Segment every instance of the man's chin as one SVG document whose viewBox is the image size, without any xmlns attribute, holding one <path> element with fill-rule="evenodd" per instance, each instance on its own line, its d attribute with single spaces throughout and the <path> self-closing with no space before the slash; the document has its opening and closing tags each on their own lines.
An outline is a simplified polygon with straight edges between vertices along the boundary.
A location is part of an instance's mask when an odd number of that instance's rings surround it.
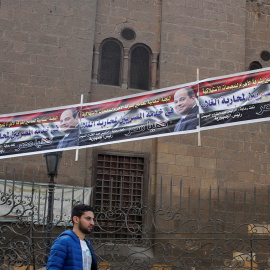
<svg viewBox="0 0 270 270">
<path fill-rule="evenodd" d="M 186 113 L 183 111 L 178 111 L 176 112 L 180 115 L 184 115 Z"/>
<path fill-rule="evenodd" d="M 90 234 L 92 232 L 92 228 L 91 230 L 85 229 L 80 231 L 84 234 Z"/>
</svg>

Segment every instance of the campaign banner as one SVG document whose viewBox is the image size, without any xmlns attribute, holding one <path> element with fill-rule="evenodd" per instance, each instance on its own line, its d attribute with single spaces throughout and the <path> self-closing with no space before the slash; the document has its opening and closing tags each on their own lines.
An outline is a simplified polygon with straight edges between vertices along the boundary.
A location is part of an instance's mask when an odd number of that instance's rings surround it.
<svg viewBox="0 0 270 270">
<path fill-rule="evenodd" d="M 198 124 L 198 107 L 196 104 L 196 83 L 193 83 L 149 92 L 131 96 L 92 103 L 61 107 L 39 111 L 14 114 L 0 117 L 0 158 L 12 157 L 20 155 L 27 155 L 35 153 L 41 153 L 72 149 L 77 149 L 81 148 L 113 143 L 167 135 L 173 132 L 196 132 Z M 195 105 L 195 111 L 192 115 L 193 123 L 186 121 L 184 129 L 176 129 L 176 125 L 182 118 L 182 113 Z M 182 95 L 187 96 L 187 89 L 192 97 L 186 105 L 176 103 L 176 96 L 180 99 Z"/>
<path fill-rule="evenodd" d="M 0 118 L 0 158 L 7 156 L 15 156 L 29 154 L 36 152 L 49 152 L 57 150 L 60 142 L 66 134 L 67 125 L 69 133 L 71 133 L 78 128 L 78 120 L 80 108 L 74 105 L 72 112 L 70 109 L 67 114 L 66 110 L 70 107 L 62 107 L 43 110 L 45 111 L 37 111 L 7 115 Z M 78 137 L 77 142 L 73 140 L 72 146 L 75 147 L 78 145 Z M 71 114 L 75 112 L 76 116 Z"/>
<path fill-rule="evenodd" d="M 196 84 L 182 85 L 174 88 L 157 91 L 133 97 L 128 97 L 112 101 L 99 104 L 87 104 L 82 107 L 80 128 L 79 147 L 87 147 L 90 145 L 97 145 L 115 142 L 135 140 L 166 135 L 176 132 L 196 132 L 198 124 L 198 115 L 199 111 L 196 102 Z M 192 114 L 193 124 L 186 125 L 185 129 L 177 129 L 176 126 L 182 117 L 181 112 L 187 110 L 195 106 L 195 112 Z M 178 108 L 177 98 L 183 94 L 188 97 L 186 88 L 191 93 L 192 99 L 189 98 L 189 103 Z"/>
<path fill-rule="evenodd" d="M 0 159 L 18 156 L 89 147 L 156 137 L 198 132 L 200 130 L 209 129 L 260 121 L 267 121 L 270 116 L 270 106 L 269 102 L 270 92 L 270 68 L 218 77 L 195 82 L 113 99 L 90 103 L 73 105 L 28 112 L 4 115 L 0 115 Z"/>
<path fill-rule="evenodd" d="M 234 125 L 269 120 L 270 114 L 270 69 L 258 70 L 255 72 L 229 76 L 221 78 L 217 78 L 205 80 L 199 83 L 199 97 L 198 99 L 200 107 L 200 126 L 201 130 L 227 126 L 228 125 Z"/>
</svg>

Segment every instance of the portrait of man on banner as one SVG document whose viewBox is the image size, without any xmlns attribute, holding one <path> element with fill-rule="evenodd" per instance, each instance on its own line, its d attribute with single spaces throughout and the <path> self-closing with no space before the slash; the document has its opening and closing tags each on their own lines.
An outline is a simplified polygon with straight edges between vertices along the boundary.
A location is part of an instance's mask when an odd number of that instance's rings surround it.
<svg viewBox="0 0 270 270">
<path fill-rule="evenodd" d="M 57 148 L 62 148 L 73 147 L 78 146 L 79 136 L 80 131 L 79 126 L 79 112 L 74 108 L 70 108 L 63 111 L 60 117 L 60 126 L 59 131 L 63 133 L 64 135 L 62 139 L 58 142 Z"/>
<path fill-rule="evenodd" d="M 196 98 L 194 93 L 192 89 L 188 87 L 184 87 L 176 91 L 174 95 L 174 106 L 175 112 L 180 115 L 181 115 L 181 119 L 176 123 L 174 130 L 176 132 L 196 129 L 199 124 L 198 113 L 199 113 L 199 109 L 196 103 Z"/>
</svg>

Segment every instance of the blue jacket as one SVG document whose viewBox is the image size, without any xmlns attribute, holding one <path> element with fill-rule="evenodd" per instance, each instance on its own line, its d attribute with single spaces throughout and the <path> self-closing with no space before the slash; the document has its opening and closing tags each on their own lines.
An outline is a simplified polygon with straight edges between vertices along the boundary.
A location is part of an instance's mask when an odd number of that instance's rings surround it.
<svg viewBox="0 0 270 270">
<path fill-rule="evenodd" d="M 76 235 L 73 231 L 67 230 L 59 235 L 59 236 L 55 241 L 52 246 L 50 251 L 50 255 L 48 260 L 46 270 L 82 270 L 83 268 L 82 256 L 82 252 L 79 238 Z M 92 263 L 91 270 L 97 270 L 97 260 L 91 244 L 86 238 L 85 240 L 90 251 L 92 256 Z"/>
</svg>

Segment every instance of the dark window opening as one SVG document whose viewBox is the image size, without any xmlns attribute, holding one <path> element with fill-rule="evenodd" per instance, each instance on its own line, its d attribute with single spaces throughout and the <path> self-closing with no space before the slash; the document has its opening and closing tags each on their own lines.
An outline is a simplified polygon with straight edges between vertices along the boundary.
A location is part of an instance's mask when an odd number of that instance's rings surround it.
<svg viewBox="0 0 270 270">
<path fill-rule="evenodd" d="M 131 51 L 130 66 L 130 80 L 129 87 L 132 88 L 145 90 L 149 90 L 150 80 L 150 53 L 148 49 L 142 46 L 137 46 Z"/>
<path fill-rule="evenodd" d="M 270 52 L 268 51 L 262 51 L 261 54 L 261 59 L 265 61 L 269 61 L 270 59 Z"/>
<path fill-rule="evenodd" d="M 121 61 L 121 57 L 122 53 L 120 45 L 116 42 L 111 40 L 112 41 L 108 41 L 102 45 L 101 50 L 101 60 L 100 64 L 99 81 L 100 84 L 113 85 L 119 86 L 120 84 L 120 75 Z"/>
<path fill-rule="evenodd" d="M 136 35 L 134 31 L 135 30 L 133 30 L 129 28 L 126 28 L 122 30 L 121 33 L 122 38 L 126 40 L 130 41 L 135 39 Z"/>
<path fill-rule="evenodd" d="M 262 66 L 259 62 L 255 61 L 251 63 L 249 67 L 249 70 L 254 70 L 263 68 L 262 67 Z"/>
</svg>

